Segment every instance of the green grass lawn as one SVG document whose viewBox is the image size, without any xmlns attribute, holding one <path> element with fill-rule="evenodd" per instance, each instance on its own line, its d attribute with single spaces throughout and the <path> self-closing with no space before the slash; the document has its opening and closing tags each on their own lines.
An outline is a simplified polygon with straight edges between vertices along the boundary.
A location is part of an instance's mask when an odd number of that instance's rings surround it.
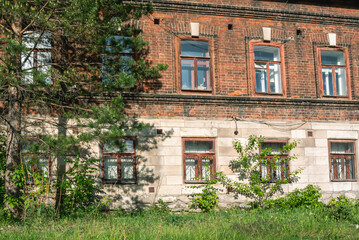
<svg viewBox="0 0 359 240">
<path fill-rule="evenodd" d="M 12 240 L 17 239 L 140 239 L 235 239 L 359 239 L 359 230 L 357 225 L 359 221 L 358 209 L 354 209 L 355 212 L 350 220 L 336 220 L 322 210 L 312 210 L 304 208 L 289 210 L 278 210 L 272 209 L 263 211 L 259 210 L 240 210 L 214 211 L 210 213 L 170 213 L 164 214 L 150 213 L 126 215 L 114 212 L 104 215 L 91 215 L 79 218 L 63 218 L 55 220 L 50 218 L 31 218 L 24 222 L 16 222 L 1 220 L 0 225 L 0 239 Z"/>
</svg>

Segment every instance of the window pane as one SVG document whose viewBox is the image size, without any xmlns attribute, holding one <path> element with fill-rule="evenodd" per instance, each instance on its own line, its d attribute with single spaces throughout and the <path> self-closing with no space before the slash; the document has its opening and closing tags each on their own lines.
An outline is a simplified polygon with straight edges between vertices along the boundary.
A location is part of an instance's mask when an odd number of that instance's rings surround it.
<svg viewBox="0 0 359 240">
<path fill-rule="evenodd" d="M 337 179 L 342 179 L 342 168 L 341 159 L 339 158 L 336 159 L 337 171 Z"/>
<path fill-rule="evenodd" d="M 185 152 L 188 153 L 212 153 L 213 151 L 213 141 L 185 141 Z"/>
<path fill-rule="evenodd" d="M 206 180 L 210 178 L 210 160 L 206 158 L 203 158 L 202 161 L 202 177 Z"/>
<path fill-rule="evenodd" d="M 38 71 L 44 74 L 45 74 L 45 80 L 44 78 L 45 83 L 50 84 L 51 82 L 51 78 L 50 74 L 51 68 L 51 52 L 38 52 L 37 56 L 38 66 Z"/>
<path fill-rule="evenodd" d="M 280 149 L 286 144 L 282 142 L 265 142 L 263 143 L 262 144 L 261 148 L 264 149 L 270 148 L 271 150 L 271 154 L 280 154 Z"/>
<path fill-rule="evenodd" d="M 104 160 L 104 164 L 105 180 L 117 180 L 118 176 L 117 169 L 117 158 L 105 157 Z"/>
<path fill-rule="evenodd" d="M 197 61 L 198 73 L 198 89 L 203 90 L 209 90 L 211 89 L 210 82 L 209 62 L 208 60 L 199 60 Z"/>
<path fill-rule="evenodd" d="M 133 161 L 132 157 L 125 157 L 121 159 L 121 180 L 126 182 L 127 181 L 134 181 L 134 173 L 133 175 L 134 170 Z"/>
<path fill-rule="evenodd" d="M 121 140 L 120 143 L 117 143 L 109 141 L 105 142 L 103 146 L 103 151 L 106 153 L 134 153 L 134 141 L 132 140 Z M 123 151 L 121 151 L 121 149 L 119 145 L 117 144 L 123 144 Z"/>
<path fill-rule="evenodd" d="M 330 51 L 322 50 L 321 53 L 321 61 L 322 65 L 334 65 L 343 66 L 345 65 L 344 56 L 344 52 L 338 51 Z"/>
<path fill-rule="evenodd" d="M 181 61 L 182 71 L 182 89 L 195 89 L 194 76 L 194 60 L 187 60 L 187 59 Z"/>
<path fill-rule="evenodd" d="M 269 64 L 270 76 L 270 89 L 272 93 L 280 93 L 282 92 L 281 85 L 280 65 L 278 64 Z"/>
<path fill-rule="evenodd" d="M 45 157 L 39 157 L 39 164 L 37 165 L 39 170 L 43 173 L 43 176 L 47 178 L 48 176 L 49 178 L 49 158 Z"/>
<path fill-rule="evenodd" d="M 266 92 L 268 91 L 267 84 L 267 70 L 266 66 L 268 65 L 261 63 L 255 63 L 255 67 L 256 87 L 256 92 Z"/>
<path fill-rule="evenodd" d="M 188 181 L 195 180 L 193 179 L 197 176 L 195 176 L 195 166 L 196 162 L 195 159 L 191 158 L 187 158 L 185 161 L 186 167 L 185 165 L 186 175 L 186 180 Z"/>
<path fill-rule="evenodd" d="M 262 46 L 256 45 L 258 46 L 254 46 L 254 58 L 255 60 L 272 61 L 280 61 L 279 48 L 275 47 L 267 46 Z"/>
<path fill-rule="evenodd" d="M 346 80 L 346 72 L 344 68 L 337 68 L 336 70 L 335 68 L 336 80 L 336 87 L 337 95 L 339 95 L 343 96 L 347 95 Z"/>
<path fill-rule="evenodd" d="M 123 140 L 122 143 L 124 143 L 124 153 L 134 153 L 134 141 L 132 140 Z"/>
<path fill-rule="evenodd" d="M 27 32 L 24 34 L 24 38 L 23 40 L 26 47 L 30 49 L 34 48 L 36 42 L 36 49 L 50 49 L 52 48 L 51 41 L 51 33 L 43 33 L 40 39 L 40 33 L 34 32 Z"/>
<path fill-rule="evenodd" d="M 29 84 L 33 83 L 33 79 L 34 63 L 34 53 L 32 52 L 26 61 L 27 53 L 24 53 L 21 57 L 22 65 L 22 69 L 24 76 L 24 78 L 23 83 L 28 84 Z"/>
<path fill-rule="evenodd" d="M 201 57 L 209 57 L 209 51 L 208 42 L 199 41 L 183 40 L 181 42 L 181 56 Z"/>
<path fill-rule="evenodd" d="M 328 68 L 324 67 L 322 69 L 323 88 L 324 95 L 333 95 L 334 93 L 333 81 L 333 77 L 332 68 Z"/>
<path fill-rule="evenodd" d="M 125 36 L 110 36 L 110 37 L 106 39 L 105 46 L 106 44 L 105 52 L 110 53 L 132 53 L 132 46 L 131 37 Z"/>
<path fill-rule="evenodd" d="M 354 146 L 352 142 L 332 142 L 330 143 L 331 147 L 331 153 L 336 154 L 354 154 Z"/>
</svg>

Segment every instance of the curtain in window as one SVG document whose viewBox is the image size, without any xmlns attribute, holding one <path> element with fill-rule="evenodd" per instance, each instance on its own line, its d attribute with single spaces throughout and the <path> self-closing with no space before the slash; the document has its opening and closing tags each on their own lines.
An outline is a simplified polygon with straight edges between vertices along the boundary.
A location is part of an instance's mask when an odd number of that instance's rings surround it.
<svg viewBox="0 0 359 240">
<path fill-rule="evenodd" d="M 117 158 L 105 157 L 104 162 L 104 167 L 105 179 L 108 180 L 117 180 L 118 176 L 117 169 Z"/>
<path fill-rule="evenodd" d="M 195 159 L 191 158 L 186 158 L 185 162 L 186 164 L 186 180 L 189 181 L 194 180 L 195 176 L 196 178 L 195 172 L 196 174 L 195 167 L 196 163 Z"/>
<path fill-rule="evenodd" d="M 210 178 L 210 160 L 206 158 L 203 158 L 202 161 L 202 176 L 205 180 Z"/>
<path fill-rule="evenodd" d="M 211 141 L 186 141 L 185 144 L 185 152 L 188 153 L 208 153 L 213 152 L 213 142 Z"/>
<path fill-rule="evenodd" d="M 133 171 L 134 173 L 133 165 L 133 161 L 132 157 L 125 157 L 121 158 L 121 175 L 122 181 L 133 181 L 134 179 Z"/>
</svg>

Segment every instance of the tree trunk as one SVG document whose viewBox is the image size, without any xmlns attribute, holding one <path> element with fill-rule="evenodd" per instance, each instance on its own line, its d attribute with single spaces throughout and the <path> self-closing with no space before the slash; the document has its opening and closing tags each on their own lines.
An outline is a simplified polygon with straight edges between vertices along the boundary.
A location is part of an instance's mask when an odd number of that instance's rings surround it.
<svg viewBox="0 0 359 240">
<path fill-rule="evenodd" d="M 6 156 L 5 186 L 5 194 L 11 198 L 9 199 L 5 199 L 5 206 L 8 212 L 16 218 L 20 216 L 20 210 L 18 206 L 11 204 L 10 199 L 14 199 L 18 200 L 20 192 L 19 186 L 16 185 L 16 178 L 11 177 L 14 175 L 14 171 L 21 162 L 20 155 L 20 149 L 21 127 L 21 104 L 19 91 L 16 87 L 10 86 L 9 89 L 9 99 L 8 106 L 9 110 L 8 117 L 8 132 L 6 144 L 7 149 Z"/>
</svg>

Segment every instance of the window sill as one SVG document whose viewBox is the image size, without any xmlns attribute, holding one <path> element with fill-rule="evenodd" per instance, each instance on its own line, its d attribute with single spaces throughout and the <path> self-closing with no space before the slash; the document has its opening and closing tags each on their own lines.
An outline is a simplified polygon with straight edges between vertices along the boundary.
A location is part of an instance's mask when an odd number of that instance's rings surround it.
<svg viewBox="0 0 359 240">
<path fill-rule="evenodd" d="M 135 182 L 126 182 L 110 181 L 107 181 L 103 182 L 103 185 L 133 185 L 137 183 Z"/>
<path fill-rule="evenodd" d="M 332 98 L 339 99 L 343 99 L 346 100 L 351 98 L 348 96 L 343 96 L 329 95 L 322 95 L 323 98 Z"/>
<path fill-rule="evenodd" d="M 211 93 L 214 91 L 212 90 L 207 90 L 193 89 L 181 89 L 182 92 L 197 93 Z"/>
<path fill-rule="evenodd" d="M 357 179 L 349 179 L 347 180 L 331 180 L 331 182 L 357 182 Z"/>
<path fill-rule="evenodd" d="M 284 93 L 269 93 L 259 92 L 255 92 L 255 95 L 264 96 L 279 97 L 285 97 Z"/>
</svg>

